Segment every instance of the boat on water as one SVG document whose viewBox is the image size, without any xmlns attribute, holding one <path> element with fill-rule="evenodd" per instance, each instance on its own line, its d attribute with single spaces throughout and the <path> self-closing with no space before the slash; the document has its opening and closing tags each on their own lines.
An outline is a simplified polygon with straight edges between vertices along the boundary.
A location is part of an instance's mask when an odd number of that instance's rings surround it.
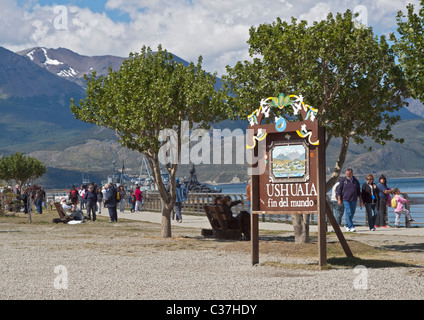
<svg viewBox="0 0 424 320">
<path fill-rule="evenodd" d="M 222 189 L 215 188 L 211 188 L 211 187 L 198 181 L 194 164 L 193 163 L 192 169 L 188 172 L 190 173 L 190 177 L 186 180 L 184 180 L 185 187 L 191 192 L 196 193 L 221 193 Z"/>
<path fill-rule="evenodd" d="M 158 189 L 154 178 L 153 171 L 144 156 L 140 169 L 139 175 L 136 177 L 132 177 L 124 172 L 124 165 L 121 172 L 116 172 L 108 177 L 107 180 L 101 182 L 103 186 L 107 183 L 112 183 L 118 185 L 124 185 L 125 189 L 133 189 L 136 184 L 140 186 L 143 191 L 157 191 Z M 189 171 L 190 175 L 188 179 L 181 179 L 182 183 L 190 193 L 220 193 L 223 189 L 213 188 L 205 184 L 198 181 L 194 164 L 193 163 L 192 169 Z M 166 169 L 162 166 L 161 171 L 162 180 L 168 190 L 170 187 L 170 176 Z"/>
</svg>

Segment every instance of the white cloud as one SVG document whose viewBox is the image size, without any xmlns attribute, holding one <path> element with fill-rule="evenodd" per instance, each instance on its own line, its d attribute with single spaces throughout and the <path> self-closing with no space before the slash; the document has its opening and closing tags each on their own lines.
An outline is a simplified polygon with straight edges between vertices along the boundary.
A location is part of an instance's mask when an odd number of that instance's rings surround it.
<svg viewBox="0 0 424 320">
<path fill-rule="evenodd" d="M 12 45 L 18 45 L 26 41 L 28 35 L 31 31 L 31 20 L 27 13 L 25 9 L 17 7 L 16 0 L 3 0 L 1 4 L 0 15 L 0 28 L 1 32 L 0 39 L 0 43 L 6 43 Z"/>
<path fill-rule="evenodd" d="M 223 74 L 226 66 L 248 58 L 247 43 L 250 27 L 265 23 L 272 23 L 278 17 L 289 21 L 293 16 L 299 19 L 318 20 L 326 18 L 329 12 L 344 12 L 347 8 L 352 10 L 358 5 L 364 5 L 367 10 L 369 24 L 382 32 L 394 31 L 396 26 L 395 16 L 398 10 L 405 10 L 407 3 L 411 2 L 418 4 L 419 0 L 379 0 L 373 1 L 350 0 L 325 0 L 317 2 L 310 0 L 269 0 L 263 1 L 241 0 L 191 0 L 108 0 L 105 7 L 110 10 L 118 10 L 129 15 L 132 20 L 128 23 L 112 21 L 105 13 L 95 13 L 86 8 L 68 5 L 68 27 L 65 31 L 54 28 L 54 19 L 58 16 L 54 12 L 54 6 L 39 6 L 35 0 L 29 0 L 26 7 L 19 7 L 16 0 L 2 0 L 0 14 L 0 45 L 15 51 L 34 46 L 57 47 L 65 47 L 85 55 L 97 55 L 110 54 L 128 57 L 129 52 L 139 51 L 144 44 L 155 50 L 158 44 L 162 44 L 164 48 L 186 60 L 196 61 L 199 54 L 203 56 L 205 69 Z"/>
</svg>

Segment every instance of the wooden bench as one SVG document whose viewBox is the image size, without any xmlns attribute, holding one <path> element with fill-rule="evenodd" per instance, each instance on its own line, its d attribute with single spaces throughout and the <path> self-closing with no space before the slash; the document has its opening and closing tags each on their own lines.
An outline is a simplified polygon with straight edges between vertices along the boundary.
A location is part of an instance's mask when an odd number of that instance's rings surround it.
<svg viewBox="0 0 424 320">
<path fill-rule="evenodd" d="M 225 214 L 223 207 L 218 205 L 204 205 L 203 207 L 207 217 L 211 225 L 214 237 L 221 239 L 228 239 L 239 240 L 243 237 L 239 226 L 230 225 Z"/>
<path fill-rule="evenodd" d="M 69 216 L 67 216 L 63 210 L 62 205 L 61 207 L 60 203 L 55 202 L 54 205 L 59 215 L 59 219 L 53 219 L 52 223 L 68 223 L 68 222 L 73 220 L 73 218 Z"/>
</svg>

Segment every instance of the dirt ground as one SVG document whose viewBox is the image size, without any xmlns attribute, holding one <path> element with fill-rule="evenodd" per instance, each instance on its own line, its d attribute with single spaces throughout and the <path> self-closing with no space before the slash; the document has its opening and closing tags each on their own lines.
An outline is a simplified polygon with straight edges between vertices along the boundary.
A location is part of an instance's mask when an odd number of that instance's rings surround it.
<svg viewBox="0 0 424 320">
<path fill-rule="evenodd" d="M 236 241 L 225 241 L 202 237 L 200 230 L 191 228 L 174 228 L 172 238 L 164 239 L 160 236 L 160 225 L 151 223 L 121 219 L 117 224 L 108 223 L 108 219 L 103 215 L 95 222 L 89 222 L 79 225 L 52 224 L 52 219 L 57 217 L 57 213 L 53 210 L 45 210 L 43 215 L 33 214 L 33 223 L 29 225 L 28 216 L 20 213 L 15 215 L 0 217 L 0 234 L 1 244 L 4 250 L 6 244 L 23 248 L 34 244 L 38 246 L 59 247 L 66 251 L 66 246 L 73 247 L 76 243 L 83 248 L 88 248 L 112 254 L 124 254 L 133 255 L 147 247 L 157 250 L 191 250 L 195 251 L 212 250 L 230 252 L 242 252 L 249 253 L 251 249 L 250 242 Z M 353 267 L 360 262 L 364 265 L 377 266 L 404 266 L 413 264 L 419 267 L 424 266 L 424 239 L 419 236 L 404 236 L 394 235 L 347 233 L 345 236 L 355 257 L 351 259 L 347 259 L 335 233 L 328 233 L 327 240 L 327 247 L 328 267 Z M 311 244 L 296 244 L 292 232 L 268 231 L 261 231 L 260 238 L 260 254 L 268 257 L 268 264 L 272 264 L 273 260 L 278 261 L 279 257 L 290 257 L 306 263 L 296 263 L 283 267 L 298 268 L 316 268 L 318 253 L 317 234 L 311 234 Z M 115 244 L 111 246 L 104 245 L 113 238 Z"/>
</svg>

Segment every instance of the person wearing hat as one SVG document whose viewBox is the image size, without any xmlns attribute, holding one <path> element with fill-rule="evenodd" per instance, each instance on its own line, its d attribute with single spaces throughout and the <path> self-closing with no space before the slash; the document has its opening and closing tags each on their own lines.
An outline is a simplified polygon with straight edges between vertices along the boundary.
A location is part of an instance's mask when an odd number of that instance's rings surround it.
<svg viewBox="0 0 424 320">
<path fill-rule="evenodd" d="M 375 228 L 383 227 L 387 228 L 387 201 L 389 200 L 389 196 L 391 192 L 391 189 L 387 187 L 387 180 L 385 176 L 381 175 L 379 179 L 379 184 L 378 182 L 377 187 L 379 191 L 378 213 L 375 223 Z"/>
</svg>

